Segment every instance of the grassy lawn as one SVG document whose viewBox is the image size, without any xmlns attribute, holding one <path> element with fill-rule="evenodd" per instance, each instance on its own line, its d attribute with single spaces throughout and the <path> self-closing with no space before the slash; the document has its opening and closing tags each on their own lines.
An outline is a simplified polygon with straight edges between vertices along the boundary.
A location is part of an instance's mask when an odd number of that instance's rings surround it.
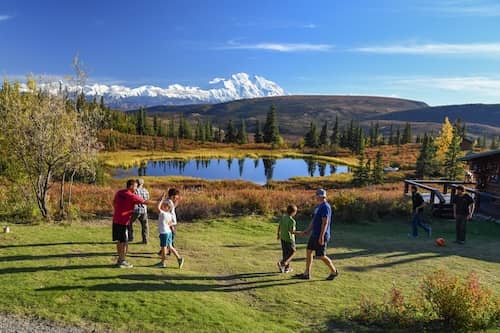
<svg viewBox="0 0 500 333">
<path fill-rule="evenodd" d="M 111 328 L 116 331 L 179 332 L 318 332 L 332 330 L 338 332 L 368 330 L 342 320 L 345 311 L 356 306 L 361 295 L 369 295 L 378 300 L 394 283 L 407 292 L 416 291 L 423 275 L 441 267 L 463 276 L 475 270 L 483 283 L 493 289 L 496 295 L 500 295 L 500 225 L 478 221 L 468 226 L 468 244 L 461 246 L 450 243 L 455 238 L 453 221 L 433 220 L 434 236 L 447 238 L 448 246 L 441 248 L 436 247 L 433 240 L 424 236 L 412 241 L 406 238 L 409 227 L 406 221 L 396 221 L 335 225 L 329 251 L 342 275 L 334 281 L 325 281 L 328 271 L 320 261 L 314 261 L 312 281 L 293 280 L 290 275 L 276 273 L 276 262 L 280 254 L 280 245 L 275 239 L 275 223 L 266 218 L 248 217 L 239 219 L 213 220 L 180 225 L 176 242 L 177 248 L 186 259 L 185 267 L 180 271 L 172 257 L 166 269 L 156 268 L 158 244 L 155 226 L 151 232 L 152 241 L 149 245 L 131 244 L 129 260 L 135 267 L 129 270 L 112 267 L 115 261 L 110 222 L 64 225 L 12 226 L 12 233 L 0 235 L 0 311 L 41 317 L 97 329 Z M 305 240 L 300 238 L 298 255 L 292 264 L 297 272 L 303 271 Z"/>
</svg>

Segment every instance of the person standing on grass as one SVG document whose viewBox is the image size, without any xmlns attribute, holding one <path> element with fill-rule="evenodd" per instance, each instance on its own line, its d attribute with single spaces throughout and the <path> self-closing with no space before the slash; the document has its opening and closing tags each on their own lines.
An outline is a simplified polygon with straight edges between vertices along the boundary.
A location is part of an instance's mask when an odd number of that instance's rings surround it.
<svg viewBox="0 0 500 333">
<path fill-rule="evenodd" d="M 184 260 L 173 246 L 172 237 L 172 231 L 170 227 L 173 222 L 173 216 L 172 212 L 173 206 L 170 206 L 170 200 L 165 200 L 165 196 L 163 196 L 158 204 L 159 215 L 158 216 L 158 224 L 161 252 L 161 261 L 158 266 L 163 268 L 166 267 L 166 253 L 167 249 L 174 254 L 177 259 L 179 270 L 184 265 Z"/>
<path fill-rule="evenodd" d="M 126 182 L 126 189 L 119 190 L 114 196 L 113 205 L 114 208 L 112 230 L 112 240 L 118 242 L 116 246 L 118 255 L 117 266 L 124 268 L 134 267 L 126 261 L 125 258 L 128 251 L 129 233 L 129 226 L 134 209 L 134 205 L 139 204 L 154 204 L 157 202 L 150 200 L 146 200 L 134 193 L 137 188 L 137 184 L 136 180 L 131 179 Z"/>
<path fill-rule="evenodd" d="M 413 185 L 411 186 L 412 198 L 412 218 L 411 222 L 412 226 L 412 233 L 407 235 L 410 238 L 418 238 L 418 227 L 422 228 L 426 231 L 428 236 L 430 237 L 432 233 L 432 228 L 428 225 L 423 222 L 423 214 L 425 202 L 422 196 L 418 191 L 417 186 Z"/>
<path fill-rule="evenodd" d="M 277 264 L 279 269 L 281 273 L 288 273 L 294 270 L 290 267 L 290 263 L 296 252 L 295 240 L 296 226 L 296 222 L 294 218 L 297 212 L 297 206 L 293 205 L 288 205 L 287 209 L 287 213 L 282 216 L 279 222 L 277 230 L 277 240 L 281 240 L 282 252 L 282 258 Z"/>
<path fill-rule="evenodd" d="M 323 261 L 330 270 L 330 275 L 325 279 L 330 280 L 334 279 L 340 274 L 331 260 L 326 254 L 327 244 L 330 238 L 330 229 L 332 214 L 332 209 L 326 198 L 327 195 L 325 189 L 318 189 L 315 193 L 315 198 L 318 202 L 318 205 L 315 209 L 313 219 L 309 225 L 301 234 L 305 235 L 312 231 L 307 245 L 306 256 L 306 265 L 304 273 L 293 276 L 296 278 L 309 280 L 311 277 L 311 273 L 313 258 L 313 253 Z"/>
<path fill-rule="evenodd" d="M 465 187 L 461 185 L 456 187 L 456 194 L 454 198 L 453 209 L 454 218 L 456 219 L 456 238 L 455 243 L 461 244 L 461 245 L 465 244 L 466 236 L 466 227 L 467 221 L 471 220 L 474 210 L 475 206 L 473 198 L 469 194 L 465 192 Z"/>
<path fill-rule="evenodd" d="M 171 212 L 173 220 L 171 226 L 170 224 L 170 228 L 172 232 L 172 246 L 176 246 L 174 244 L 176 233 L 177 218 L 175 209 L 178 205 L 180 201 L 180 191 L 174 188 L 170 188 L 168 191 L 168 197 L 167 201 L 169 205 L 171 208 Z M 168 249 L 167 255 L 171 255 L 171 251 L 169 250 Z M 159 255 L 161 255 L 161 248 L 158 254 Z"/>
<path fill-rule="evenodd" d="M 133 225 L 136 220 L 140 220 L 141 226 L 142 244 L 147 244 L 148 242 L 149 229 L 148 220 L 147 205 L 143 204 L 138 204 L 134 206 L 134 210 L 129 227 L 129 241 L 133 241 Z M 140 178 L 136 180 L 137 184 L 137 188 L 135 194 L 141 197 L 145 200 L 149 200 L 150 196 L 148 190 L 144 186 L 144 180 Z"/>
</svg>

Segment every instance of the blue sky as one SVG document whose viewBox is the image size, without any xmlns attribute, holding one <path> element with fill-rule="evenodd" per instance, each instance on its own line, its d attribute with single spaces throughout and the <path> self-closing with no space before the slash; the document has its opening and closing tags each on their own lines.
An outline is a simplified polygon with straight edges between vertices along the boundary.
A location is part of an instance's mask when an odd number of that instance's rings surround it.
<svg viewBox="0 0 500 333">
<path fill-rule="evenodd" d="M 399 1 L 394 0 L 252 1 L 205 0 L 83 1 L 27 1 L 1 0 L 0 8 L 0 75 L 19 79 L 29 73 L 60 76 L 71 73 L 71 61 L 78 52 L 92 80 L 103 83 L 117 83 L 132 87 L 147 84 L 164 87 L 174 83 L 204 87 L 215 77 L 226 77 L 239 72 L 262 76 L 277 83 L 290 94 L 342 94 L 394 96 L 424 101 L 432 105 L 474 103 L 500 103 L 500 1 L 485 0 Z"/>
</svg>

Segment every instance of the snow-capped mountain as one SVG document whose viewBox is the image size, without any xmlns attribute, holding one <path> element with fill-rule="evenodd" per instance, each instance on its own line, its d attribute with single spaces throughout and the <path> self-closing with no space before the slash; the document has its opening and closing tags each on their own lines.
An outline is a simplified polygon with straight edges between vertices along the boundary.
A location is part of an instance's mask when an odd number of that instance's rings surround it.
<svg viewBox="0 0 500 333">
<path fill-rule="evenodd" d="M 124 110 L 137 108 L 141 106 L 146 107 L 160 105 L 174 105 L 203 104 L 205 103 L 212 104 L 241 99 L 285 95 L 285 91 L 276 83 L 258 75 L 252 76 L 245 73 L 232 74 L 229 79 L 221 78 L 215 78 L 208 82 L 208 87 L 205 89 L 199 87 L 185 86 L 178 84 L 172 84 L 165 88 L 148 85 L 141 86 L 134 88 L 118 85 L 89 84 L 84 86 L 83 90 L 86 96 L 90 98 L 103 96 L 106 104 L 114 108 L 118 108 Z M 49 89 L 57 92 L 61 84 L 72 92 L 80 90 L 77 86 L 68 84 L 64 82 L 50 84 Z"/>
</svg>

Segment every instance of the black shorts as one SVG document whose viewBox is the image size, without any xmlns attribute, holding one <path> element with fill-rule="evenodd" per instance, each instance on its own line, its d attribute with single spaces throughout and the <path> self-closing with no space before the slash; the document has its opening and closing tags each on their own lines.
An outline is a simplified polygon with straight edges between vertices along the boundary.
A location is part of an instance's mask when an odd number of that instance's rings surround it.
<svg viewBox="0 0 500 333">
<path fill-rule="evenodd" d="M 319 238 L 317 237 L 310 237 L 307 246 L 307 250 L 311 250 L 315 251 L 315 256 L 322 257 L 322 256 L 326 256 L 327 242 L 326 240 L 323 245 L 319 245 Z"/>
<path fill-rule="evenodd" d="M 119 224 L 113 223 L 112 228 L 112 240 L 124 243 L 122 242 L 127 242 L 129 241 L 128 236 L 129 232 L 128 231 L 128 226 L 126 225 Z"/>
<path fill-rule="evenodd" d="M 295 242 L 289 242 L 281 240 L 282 252 L 282 260 L 285 261 L 294 253 L 296 249 Z"/>
</svg>

